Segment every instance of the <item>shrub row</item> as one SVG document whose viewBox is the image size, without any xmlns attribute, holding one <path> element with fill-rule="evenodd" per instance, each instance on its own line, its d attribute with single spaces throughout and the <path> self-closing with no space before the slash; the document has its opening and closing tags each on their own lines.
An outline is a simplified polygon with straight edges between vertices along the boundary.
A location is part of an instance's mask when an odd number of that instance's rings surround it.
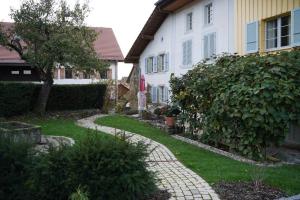
<svg viewBox="0 0 300 200">
<path fill-rule="evenodd" d="M 275 54 L 262 55 L 254 54 L 245 56 L 227 55 L 218 58 L 215 62 L 210 64 L 203 62 L 183 76 L 179 78 L 172 78 L 171 83 L 173 97 L 173 101 L 178 103 L 182 109 L 181 119 L 190 124 L 191 132 L 195 133 L 203 130 L 202 140 L 211 144 L 227 144 L 231 150 L 238 152 L 251 158 L 259 159 L 263 157 L 264 149 L 271 145 L 277 145 L 284 139 L 287 132 L 289 123 L 296 122 L 300 123 L 300 50 L 294 50 L 290 52 L 283 52 Z"/>
<path fill-rule="evenodd" d="M 108 138 L 104 138 L 97 134 L 89 133 L 85 138 L 73 147 L 64 147 L 57 149 L 51 148 L 48 153 L 40 153 L 33 156 L 31 147 L 27 145 L 11 142 L 7 142 L 7 139 L 0 138 L 0 170 L 1 177 L 0 186 L 0 200 L 16 200 L 20 199 L 25 200 L 68 200 L 79 189 L 90 199 L 125 199 L 123 200 L 143 199 L 152 194 L 157 190 L 153 173 L 147 170 L 147 164 L 145 160 L 147 153 L 145 145 L 141 144 L 133 145 L 118 139 Z"/>
<path fill-rule="evenodd" d="M 97 108 L 101 109 L 103 105 L 104 98 L 106 90 L 106 85 L 102 84 L 92 84 L 88 85 L 54 85 L 51 90 L 47 105 L 47 111 L 69 110 L 88 109 Z M 26 83 L 10 83 L 0 82 L 0 117 L 14 116 L 15 115 L 24 114 L 32 110 L 36 102 L 39 92 L 41 85 Z"/>
</svg>

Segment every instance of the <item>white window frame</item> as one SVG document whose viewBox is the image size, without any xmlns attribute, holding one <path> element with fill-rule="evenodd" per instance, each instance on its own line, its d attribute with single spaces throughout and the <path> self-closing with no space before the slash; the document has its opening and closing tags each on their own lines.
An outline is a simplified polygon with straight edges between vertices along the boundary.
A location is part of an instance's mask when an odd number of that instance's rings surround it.
<svg viewBox="0 0 300 200">
<path fill-rule="evenodd" d="M 267 51 L 271 51 L 283 49 L 289 48 L 291 47 L 292 39 L 292 22 L 291 15 L 285 15 L 287 16 L 282 16 L 278 17 L 275 19 L 265 21 L 265 39 L 264 37 L 265 43 L 265 50 Z M 273 21 L 276 20 L 277 22 L 277 47 L 273 48 L 267 48 L 267 24 L 269 21 Z M 281 21 L 282 17 L 286 17 L 288 16 L 290 17 L 289 32 L 289 45 L 285 46 L 281 46 Z"/>
<path fill-rule="evenodd" d="M 209 2 L 211 3 L 206 4 L 204 8 L 204 25 L 207 26 L 212 25 L 214 20 L 214 11 L 213 2 Z M 208 9 L 212 8 L 211 9 L 211 10 Z M 210 10 L 210 14 L 209 12 Z"/>
<path fill-rule="evenodd" d="M 165 67 L 165 65 L 166 53 L 160 53 L 157 57 L 157 72 L 165 72 L 166 65 Z M 162 63 L 161 70 L 159 70 L 159 66 L 160 62 L 159 64 L 159 58 L 162 57 L 162 61 L 161 65 Z"/>
<path fill-rule="evenodd" d="M 210 33 L 204 34 L 203 39 L 203 57 L 204 59 L 213 60 L 213 57 L 216 56 L 217 56 L 217 34 L 216 32 L 212 32 Z M 205 38 L 207 35 L 208 39 L 208 50 L 210 50 L 210 45 L 211 47 L 210 40 L 210 36 L 213 35 L 214 35 L 214 40 L 215 38 L 214 45 L 214 49 L 215 53 L 214 55 L 210 55 L 210 56 L 206 58 L 205 55 Z"/>
<path fill-rule="evenodd" d="M 186 15 L 186 32 L 189 32 L 193 30 L 193 12 L 188 12 Z"/>
<path fill-rule="evenodd" d="M 32 73 L 32 71 L 30 70 L 23 70 L 23 74 L 26 75 L 31 75 Z"/>
<path fill-rule="evenodd" d="M 192 39 L 188 39 L 188 40 L 183 41 L 182 46 L 182 65 L 185 67 L 191 66 L 193 61 L 193 41 Z M 189 52 L 188 48 L 188 44 L 189 42 L 191 43 L 191 47 L 190 51 L 191 55 L 189 57 L 188 52 Z M 186 49 L 184 47 L 186 44 Z M 190 58 L 190 60 L 187 59 Z M 186 50 L 186 52 L 184 51 Z M 186 58 L 185 57 L 186 54 Z M 186 60 L 186 63 L 185 61 Z"/>
<path fill-rule="evenodd" d="M 20 71 L 18 70 L 12 70 L 11 73 L 13 75 L 20 75 Z"/>
<path fill-rule="evenodd" d="M 146 69 L 147 69 L 147 73 L 149 74 L 153 73 L 154 63 L 154 56 L 150 56 L 145 59 L 147 59 L 147 63 L 145 64 L 147 64 Z M 149 69 L 148 68 L 148 64 L 150 63 L 148 63 L 151 58 L 152 60 L 152 66 L 150 67 L 150 71 L 148 71 Z"/>
</svg>

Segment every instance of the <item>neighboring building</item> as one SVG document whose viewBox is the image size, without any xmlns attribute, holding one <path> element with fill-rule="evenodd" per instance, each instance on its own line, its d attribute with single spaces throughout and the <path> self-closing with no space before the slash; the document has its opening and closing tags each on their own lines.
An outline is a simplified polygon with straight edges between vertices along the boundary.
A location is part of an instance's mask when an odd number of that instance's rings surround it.
<svg viewBox="0 0 300 200">
<path fill-rule="evenodd" d="M 211 59 L 215 56 L 224 52 L 235 53 L 234 32 L 234 0 L 161 0 L 156 3 L 155 8 L 127 55 L 124 62 L 133 63 L 140 68 L 140 75 L 144 75 L 146 83 L 150 87 L 152 103 L 167 103 L 169 99 L 169 82 L 171 74 L 178 76 L 184 74 L 200 61 L 204 59 Z"/>
<path fill-rule="evenodd" d="M 300 0 L 252 0 L 236 0 L 235 21 L 236 48 L 238 53 L 242 55 L 248 53 L 261 52 L 259 53 L 289 49 L 293 47 L 300 46 Z"/>
<path fill-rule="evenodd" d="M 122 62 L 124 58 L 115 36 L 113 31 L 111 28 L 91 27 L 93 29 L 99 34 L 98 37 L 94 43 L 95 50 L 99 58 L 109 63 L 109 67 L 107 71 L 100 73 L 95 73 L 91 74 L 84 71 L 75 71 L 74 69 L 58 65 L 54 71 L 54 84 L 85 84 L 98 82 L 104 79 L 110 79 L 115 80 L 118 78 L 117 75 L 118 62 Z M 40 81 L 37 71 L 28 64 L 23 61 L 15 51 L 11 51 L 4 47 L 0 45 L 0 81 Z M 2 22 L 1 24 L 4 28 L 6 30 L 10 29 L 13 25 L 13 23 L 8 23 Z"/>
</svg>

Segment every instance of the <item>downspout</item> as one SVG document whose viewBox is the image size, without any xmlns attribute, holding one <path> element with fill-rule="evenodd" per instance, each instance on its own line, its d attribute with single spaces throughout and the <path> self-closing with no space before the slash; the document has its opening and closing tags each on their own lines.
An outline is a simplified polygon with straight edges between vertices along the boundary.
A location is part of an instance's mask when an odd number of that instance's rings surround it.
<svg viewBox="0 0 300 200">
<path fill-rule="evenodd" d="M 116 109 L 118 101 L 118 61 L 116 61 L 115 64 L 115 109 Z"/>
</svg>

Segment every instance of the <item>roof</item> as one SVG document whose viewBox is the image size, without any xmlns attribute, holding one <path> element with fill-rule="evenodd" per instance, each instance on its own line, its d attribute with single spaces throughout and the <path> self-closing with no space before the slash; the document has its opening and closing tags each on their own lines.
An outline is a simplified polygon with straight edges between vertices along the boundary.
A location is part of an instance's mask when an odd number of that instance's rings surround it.
<svg viewBox="0 0 300 200">
<path fill-rule="evenodd" d="M 195 0 L 160 0 L 155 3 L 156 6 L 153 11 L 134 43 L 128 53 L 125 59 L 126 64 L 127 63 L 137 63 L 139 62 L 139 58 L 142 53 L 147 46 L 154 38 L 155 33 L 156 33 L 166 18 L 167 18 L 169 14 L 173 12 L 194 1 Z"/>
<path fill-rule="evenodd" d="M 95 27 L 91 27 L 89 28 L 93 29 L 99 34 L 98 37 L 94 43 L 94 47 L 97 54 L 100 58 L 100 59 L 108 61 L 123 61 L 124 57 L 118 43 L 113 31 L 111 28 Z M 0 63 L 24 63 L 26 62 L 22 60 L 19 55 L 16 51 L 10 50 L 0 45 Z M 4 30 L 4 31 L 8 31 L 12 29 L 13 25 L 13 23 L 5 22 L 1 22 L 1 25 Z"/>
<path fill-rule="evenodd" d="M 100 58 L 104 60 L 115 61 L 124 61 L 124 57 L 118 43 L 112 28 L 92 27 L 91 28 L 93 29 L 99 34 L 97 39 L 94 43 L 94 47 L 96 52 Z"/>
</svg>

